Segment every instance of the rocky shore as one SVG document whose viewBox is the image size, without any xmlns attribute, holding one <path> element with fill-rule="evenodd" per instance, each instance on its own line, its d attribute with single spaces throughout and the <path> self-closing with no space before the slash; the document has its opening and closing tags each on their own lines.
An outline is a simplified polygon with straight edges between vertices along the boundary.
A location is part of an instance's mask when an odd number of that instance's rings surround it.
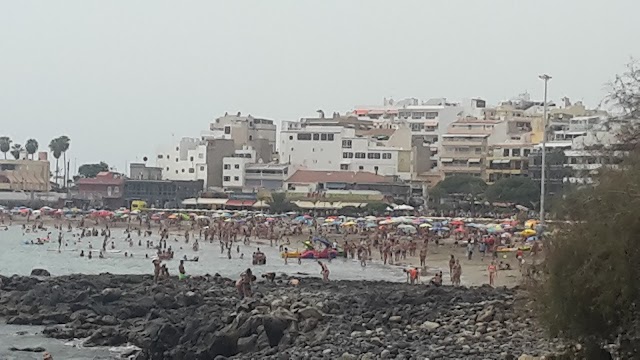
<svg viewBox="0 0 640 360">
<path fill-rule="evenodd" d="M 558 341 L 546 338 L 531 318 L 525 301 L 516 289 L 429 287 L 383 282 L 338 281 L 324 284 L 319 279 L 303 278 L 298 286 L 289 285 L 284 276 L 274 283 L 258 282 L 254 288 L 254 297 L 240 301 L 232 280 L 217 276 L 196 277 L 183 282 L 173 278 L 155 285 L 151 276 L 99 274 L 56 277 L 1 277 L 0 314 L 11 324 L 46 325 L 45 336 L 62 339 L 85 338 L 84 346 L 113 346 L 131 343 L 143 349 L 131 357 L 138 359 L 429 359 L 518 359 L 524 354 L 538 356 L 556 353 L 563 348 Z"/>
</svg>

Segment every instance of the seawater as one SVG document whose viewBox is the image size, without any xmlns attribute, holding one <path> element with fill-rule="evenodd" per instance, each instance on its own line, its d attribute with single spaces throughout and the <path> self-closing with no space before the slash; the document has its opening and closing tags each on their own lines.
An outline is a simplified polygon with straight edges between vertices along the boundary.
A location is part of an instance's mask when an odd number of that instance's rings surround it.
<svg viewBox="0 0 640 360">
<path fill-rule="evenodd" d="M 97 274 L 106 272 L 116 274 L 153 274 L 151 259 L 155 254 L 155 249 L 146 249 L 146 240 L 153 240 L 156 245 L 160 236 L 154 235 L 147 237 L 131 234 L 135 246 L 130 247 L 126 241 L 126 235 L 122 229 L 113 229 L 106 249 L 110 252 L 112 240 L 118 253 L 107 252 L 105 259 L 99 259 L 96 251 L 102 247 L 103 238 L 99 236 L 80 239 L 77 231 L 69 232 L 63 231 L 63 242 L 62 251 L 58 253 L 57 230 L 51 230 L 51 241 L 43 245 L 23 244 L 39 237 L 46 237 L 48 231 L 40 231 L 36 233 L 24 233 L 21 227 L 14 225 L 6 231 L 0 231 L 0 274 L 7 276 L 14 274 L 29 275 L 33 268 L 44 268 L 54 276 L 78 273 L 87 274 Z M 270 247 L 268 241 L 261 240 L 262 244 L 257 244 L 254 240 L 250 246 L 240 245 L 240 254 L 234 246 L 231 252 L 232 259 L 228 259 L 226 249 L 222 254 L 217 240 L 212 243 L 199 241 L 200 248 L 197 252 L 192 250 L 193 237 L 187 245 L 182 237 L 171 236 L 167 243 L 175 252 L 175 259 L 164 262 L 169 269 L 171 275 L 176 275 L 180 259 L 185 255 L 189 258 L 199 256 L 199 262 L 185 262 L 186 272 L 191 275 L 218 274 L 224 276 L 234 278 L 249 267 L 257 274 L 268 272 L 286 273 L 293 276 L 298 272 L 320 277 L 320 267 L 315 260 L 303 259 L 300 266 L 296 259 L 290 259 L 286 265 L 276 246 Z M 361 267 L 358 260 L 339 258 L 328 263 L 331 279 L 342 280 L 366 280 L 405 281 L 406 277 L 401 268 L 385 266 L 375 261 L 370 263 L 365 267 Z M 258 248 L 267 255 L 267 264 L 263 266 L 255 266 L 251 264 L 252 254 Z M 89 243 L 94 248 L 93 259 L 88 259 L 86 255 L 89 250 Z M 297 246 L 293 244 L 288 246 L 289 250 L 302 250 L 302 245 Z M 123 256 L 125 251 L 134 254 L 133 258 Z M 80 257 L 80 250 L 85 250 L 85 257 Z M 142 240 L 142 246 L 138 246 L 138 240 Z M 239 258 L 244 252 L 244 259 Z"/>
<path fill-rule="evenodd" d="M 47 269 L 53 276 L 67 275 L 76 273 L 89 274 L 97 274 L 106 272 L 116 274 L 153 274 L 151 259 L 155 254 L 154 249 L 146 249 L 146 241 L 151 240 L 158 244 L 158 235 L 147 237 L 131 234 L 135 246 L 129 247 L 124 231 L 120 229 L 112 229 L 112 238 L 108 241 L 107 249 L 111 249 L 111 240 L 120 253 L 107 252 L 105 259 L 99 259 L 96 251 L 92 260 L 86 257 L 90 243 L 94 250 L 101 249 L 103 237 L 92 237 L 80 239 L 77 231 L 69 232 L 63 231 L 63 240 L 62 251 L 58 252 L 57 238 L 59 231 L 51 229 L 51 241 L 43 245 L 33 245 L 24 243 L 47 235 L 48 231 L 40 231 L 36 233 L 24 233 L 21 227 L 15 225 L 6 230 L 0 230 L 0 275 L 9 276 L 15 274 L 28 276 L 33 268 Z M 224 276 L 234 278 L 249 267 L 258 275 L 268 272 L 286 273 L 292 275 L 299 273 L 320 277 L 320 267 L 315 260 L 303 259 L 302 264 L 298 264 L 297 259 L 289 259 L 289 264 L 284 264 L 277 247 L 270 247 L 268 241 L 258 244 L 254 242 L 249 246 L 240 245 L 240 254 L 235 245 L 231 252 L 232 259 L 228 259 L 227 252 L 221 253 L 218 240 L 212 243 L 199 241 L 200 248 L 197 252 L 192 250 L 193 239 L 187 245 L 183 237 L 179 237 L 177 242 L 173 236 L 166 242 L 175 252 L 175 260 L 164 261 L 172 275 L 176 275 L 178 271 L 179 259 L 185 255 L 189 258 L 199 256 L 199 262 L 186 262 L 185 266 L 188 274 L 193 275 L 213 274 L 218 273 Z M 123 348 L 83 348 L 80 340 L 66 342 L 41 336 L 42 326 L 20 326 L 2 324 L 0 328 L 0 359 L 13 359 L 18 360 L 41 359 L 43 354 L 8 351 L 10 347 L 33 347 L 40 346 L 52 353 L 55 359 L 77 360 L 84 359 L 117 359 Z M 358 260 L 342 259 L 333 259 L 328 265 L 331 272 L 331 279 L 404 281 L 406 277 L 401 268 L 384 266 L 374 261 L 363 268 Z M 267 255 L 267 265 L 254 267 L 251 263 L 252 254 L 258 248 Z M 125 251 L 134 254 L 133 258 L 123 256 Z M 296 250 L 296 245 L 290 245 L 288 250 Z M 85 257 L 80 257 L 80 250 L 85 250 Z M 138 246 L 138 240 L 142 240 L 142 246 Z M 25 335 L 17 335 L 22 331 L 26 331 Z M 244 259 L 239 258 L 244 252 Z"/>
</svg>

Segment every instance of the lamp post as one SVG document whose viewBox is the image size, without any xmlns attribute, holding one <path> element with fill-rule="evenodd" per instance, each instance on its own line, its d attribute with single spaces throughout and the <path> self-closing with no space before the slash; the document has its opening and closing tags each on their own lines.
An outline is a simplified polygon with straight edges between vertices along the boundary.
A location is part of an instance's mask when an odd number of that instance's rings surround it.
<svg viewBox="0 0 640 360">
<path fill-rule="evenodd" d="M 552 77 L 546 74 L 543 74 L 538 77 L 544 81 L 544 89 L 543 112 L 543 127 L 542 148 L 541 171 L 540 201 L 540 225 L 544 227 L 545 221 L 545 194 L 546 172 L 546 152 L 547 130 L 547 94 L 548 82 Z"/>
</svg>

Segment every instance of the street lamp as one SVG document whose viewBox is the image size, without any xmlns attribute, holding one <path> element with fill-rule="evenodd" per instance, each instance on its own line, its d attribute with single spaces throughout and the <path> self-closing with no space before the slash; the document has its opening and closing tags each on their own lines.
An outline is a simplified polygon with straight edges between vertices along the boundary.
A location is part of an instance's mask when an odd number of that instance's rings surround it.
<svg viewBox="0 0 640 360">
<path fill-rule="evenodd" d="M 545 221 L 545 194 L 546 172 L 546 152 L 547 130 L 547 92 L 548 82 L 552 77 L 546 74 L 544 74 L 539 76 L 540 79 L 544 81 L 544 89 L 543 112 L 543 127 L 542 148 L 541 171 L 540 201 L 540 225 L 544 227 Z"/>
</svg>

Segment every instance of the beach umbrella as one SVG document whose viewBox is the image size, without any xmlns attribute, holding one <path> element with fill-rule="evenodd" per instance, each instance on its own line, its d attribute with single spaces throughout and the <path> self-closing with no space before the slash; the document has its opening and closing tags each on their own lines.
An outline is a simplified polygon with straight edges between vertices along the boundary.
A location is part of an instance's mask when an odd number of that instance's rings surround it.
<svg viewBox="0 0 640 360">
<path fill-rule="evenodd" d="M 465 231 L 465 229 L 461 226 L 455 229 L 454 230 L 455 233 L 461 233 Z"/>
<path fill-rule="evenodd" d="M 416 228 L 414 226 L 406 224 L 402 224 L 398 226 L 398 229 L 403 230 L 401 231 L 413 233 L 417 232 Z"/>
<path fill-rule="evenodd" d="M 190 215 L 183 213 L 179 214 L 179 216 L 180 216 L 182 220 L 189 220 L 191 219 Z"/>
<path fill-rule="evenodd" d="M 340 226 L 351 226 L 356 225 L 356 222 L 350 221 L 344 223 Z"/>
<path fill-rule="evenodd" d="M 423 223 L 418 226 L 421 228 L 431 228 L 432 226 L 432 225 L 427 223 Z"/>
<path fill-rule="evenodd" d="M 366 223 L 365 226 L 367 228 L 372 228 L 378 226 L 374 223 Z"/>
<path fill-rule="evenodd" d="M 464 225 L 464 222 L 460 220 L 454 220 L 449 223 L 452 225 L 457 226 Z"/>
<path fill-rule="evenodd" d="M 178 218 L 178 215 L 177 214 L 173 214 L 169 216 L 168 215 L 168 219 L 173 219 L 171 220 L 176 219 Z"/>
<path fill-rule="evenodd" d="M 388 220 L 383 220 L 378 223 L 380 225 L 388 225 L 393 223 L 393 221 L 391 220 L 386 219 Z"/>
<path fill-rule="evenodd" d="M 41 215 L 41 210 L 34 210 L 32 213 L 32 215 L 37 216 Z"/>
<path fill-rule="evenodd" d="M 525 225 L 526 228 L 531 228 L 535 227 L 538 223 L 538 221 L 533 219 L 529 219 L 531 220 L 527 220 L 524 225 Z"/>
</svg>

